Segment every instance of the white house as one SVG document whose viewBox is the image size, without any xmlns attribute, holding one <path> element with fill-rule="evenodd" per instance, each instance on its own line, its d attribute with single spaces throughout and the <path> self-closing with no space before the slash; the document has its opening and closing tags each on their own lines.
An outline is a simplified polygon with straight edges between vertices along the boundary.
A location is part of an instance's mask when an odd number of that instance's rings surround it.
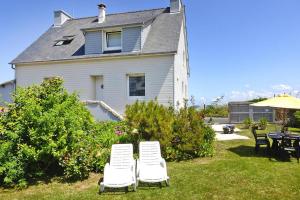
<svg viewBox="0 0 300 200">
<path fill-rule="evenodd" d="M 106 14 L 106 10 L 110 10 L 103 3 L 98 6 L 98 17 L 74 18 L 63 11 L 54 11 L 54 24 L 42 36 L 11 62 L 15 69 L 16 84 L 23 87 L 42 82 L 45 79 L 58 76 L 64 78 L 64 86 L 71 92 L 76 91 L 97 119 L 104 120 L 122 118 L 127 104 L 131 104 L 137 100 L 151 100 L 156 98 L 159 103 L 166 105 L 183 106 L 185 98 L 188 98 L 188 82 L 189 74 L 188 51 L 185 16 L 185 8 L 180 0 L 170 0 L 170 7 L 155 9 L 113 14 Z"/>
</svg>

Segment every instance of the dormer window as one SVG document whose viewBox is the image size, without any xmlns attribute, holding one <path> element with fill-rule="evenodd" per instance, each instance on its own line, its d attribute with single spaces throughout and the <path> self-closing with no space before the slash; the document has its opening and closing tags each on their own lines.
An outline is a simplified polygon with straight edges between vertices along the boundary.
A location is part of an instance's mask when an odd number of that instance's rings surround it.
<svg viewBox="0 0 300 200">
<path fill-rule="evenodd" d="M 105 37 L 104 50 L 107 51 L 121 50 L 122 48 L 122 32 L 120 31 L 108 31 L 110 32 L 105 32 Z"/>
<path fill-rule="evenodd" d="M 65 36 L 61 39 L 56 41 L 55 42 L 54 46 L 59 46 L 66 45 L 70 44 L 73 40 L 75 36 L 73 35 L 71 36 Z"/>
</svg>

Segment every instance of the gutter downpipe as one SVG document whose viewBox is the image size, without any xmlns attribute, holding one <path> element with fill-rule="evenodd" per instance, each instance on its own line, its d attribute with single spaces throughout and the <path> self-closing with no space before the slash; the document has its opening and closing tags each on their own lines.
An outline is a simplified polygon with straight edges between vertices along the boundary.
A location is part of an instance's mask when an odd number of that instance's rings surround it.
<svg viewBox="0 0 300 200">
<path fill-rule="evenodd" d="M 16 68 L 14 64 L 11 64 L 11 68 L 15 71 L 14 76 L 14 84 L 15 82 L 14 89 L 16 93 L 16 87 L 17 89 L 16 84 L 16 71 L 15 70 Z"/>
</svg>

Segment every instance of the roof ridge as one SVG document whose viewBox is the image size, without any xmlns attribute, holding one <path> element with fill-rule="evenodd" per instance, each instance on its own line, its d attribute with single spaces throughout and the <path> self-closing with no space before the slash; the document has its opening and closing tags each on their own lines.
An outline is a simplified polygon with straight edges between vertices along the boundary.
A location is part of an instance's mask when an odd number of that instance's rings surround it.
<svg viewBox="0 0 300 200">
<path fill-rule="evenodd" d="M 170 7 L 163 7 L 165 8 L 161 8 L 147 9 L 134 11 L 124 12 L 114 13 L 108 14 L 105 16 L 117 15 L 122 14 L 126 14 L 135 13 L 149 11 L 161 10 L 165 10 L 169 8 Z M 70 19 L 70 21 L 75 20 L 79 20 L 83 19 L 94 18 L 98 16 L 90 16 L 88 17 L 84 17 L 74 18 Z"/>
</svg>

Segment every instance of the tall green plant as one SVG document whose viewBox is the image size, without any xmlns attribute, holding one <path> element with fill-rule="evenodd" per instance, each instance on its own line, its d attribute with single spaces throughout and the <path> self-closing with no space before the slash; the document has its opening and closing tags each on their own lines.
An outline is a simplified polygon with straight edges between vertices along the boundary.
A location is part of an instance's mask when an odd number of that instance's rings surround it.
<svg viewBox="0 0 300 200">
<path fill-rule="evenodd" d="M 244 126 L 245 129 L 249 129 L 252 125 L 253 124 L 253 120 L 249 117 L 245 118 L 243 122 Z"/>
<path fill-rule="evenodd" d="M 196 109 L 192 107 L 184 107 L 177 113 L 173 125 L 173 143 L 172 147 L 175 152 L 175 154 L 168 155 L 170 159 L 182 160 L 197 157 L 212 156 L 214 151 L 213 145 L 215 138 L 215 134 L 213 130 L 205 124 L 202 116 L 200 112 L 196 111 Z"/>
<path fill-rule="evenodd" d="M 260 118 L 260 119 L 258 124 L 261 130 L 265 130 L 267 128 L 268 122 L 267 118 L 264 117 Z"/>
<path fill-rule="evenodd" d="M 20 186 L 25 186 L 30 178 L 43 176 L 51 174 L 58 174 L 62 173 L 68 178 L 83 178 L 88 176 L 90 159 L 89 154 L 91 150 L 89 147 L 89 138 L 94 122 L 92 116 L 83 104 L 79 100 L 76 94 L 68 94 L 63 87 L 63 80 L 56 78 L 44 82 L 40 85 L 36 85 L 26 88 L 18 88 L 14 98 L 14 103 L 8 105 L 8 111 L 2 114 L 0 123 L 5 129 L 0 138 L 0 184 L 10 186 L 17 184 Z"/>
<path fill-rule="evenodd" d="M 169 160 L 182 160 L 202 156 L 209 156 L 213 155 L 215 133 L 211 128 L 204 124 L 203 113 L 198 111 L 194 108 L 186 106 L 178 111 L 175 110 L 171 107 L 166 107 L 160 104 L 156 101 L 147 102 L 137 102 L 132 105 L 127 106 L 126 111 L 126 123 L 130 129 L 129 133 L 131 137 L 131 141 L 137 146 L 140 141 L 145 140 L 157 140 L 160 142 L 164 156 Z"/>
<path fill-rule="evenodd" d="M 127 124 L 130 129 L 131 136 L 131 140 L 136 148 L 137 148 L 139 142 L 145 140 L 159 140 L 163 148 L 171 145 L 171 141 L 172 135 L 172 124 L 174 119 L 173 116 L 173 109 L 165 107 L 161 105 L 156 101 L 151 101 L 147 103 L 145 102 L 136 101 L 133 105 L 128 105 L 125 112 L 126 116 L 126 120 Z"/>
</svg>

